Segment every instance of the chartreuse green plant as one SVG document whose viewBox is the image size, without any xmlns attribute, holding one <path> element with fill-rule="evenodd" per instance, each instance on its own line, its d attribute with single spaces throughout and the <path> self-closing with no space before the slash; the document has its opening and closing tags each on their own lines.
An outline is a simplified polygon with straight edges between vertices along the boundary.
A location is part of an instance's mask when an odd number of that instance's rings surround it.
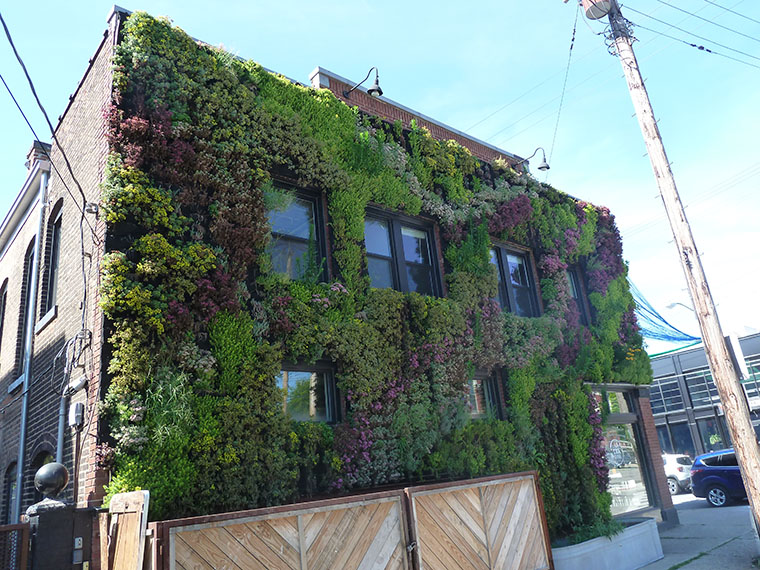
<svg viewBox="0 0 760 570">
<path fill-rule="evenodd" d="M 110 156 L 102 196 L 109 230 L 100 301 L 108 320 L 112 353 L 106 411 L 116 458 L 109 493 L 141 487 L 152 489 L 151 516 L 157 518 L 278 504 L 311 495 L 396 482 L 483 475 L 537 468 L 552 536 L 607 524 L 611 497 L 599 490 L 589 462 L 599 454 L 583 382 L 647 382 L 651 374 L 636 330 L 617 230 L 610 212 L 578 201 L 511 168 L 506 161 L 483 162 L 456 142 L 435 140 L 420 124 L 391 124 L 343 104 L 328 91 L 306 88 L 210 46 L 201 45 L 165 21 L 138 12 L 127 18 L 115 57 L 115 102 L 108 114 Z M 445 299 L 369 287 L 363 223 L 368 205 L 435 222 L 445 258 Z M 314 226 L 301 281 L 272 273 L 267 247 L 271 237 L 267 211 L 288 209 L 294 184 L 313 193 L 326 206 L 331 256 L 318 260 Z M 283 411 L 283 395 L 274 382 L 284 363 L 306 364 L 332 362 L 340 398 L 338 424 L 293 423 Z M 532 248 L 541 285 L 543 316 L 519 318 L 497 306 L 497 272 L 489 260 L 492 242 L 505 240 Z M 470 378 L 495 372 L 506 403 L 505 418 L 469 419 Z M 564 270 L 571 265 L 587 273 L 592 308 L 590 326 L 579 325 Z"/>
</svg>

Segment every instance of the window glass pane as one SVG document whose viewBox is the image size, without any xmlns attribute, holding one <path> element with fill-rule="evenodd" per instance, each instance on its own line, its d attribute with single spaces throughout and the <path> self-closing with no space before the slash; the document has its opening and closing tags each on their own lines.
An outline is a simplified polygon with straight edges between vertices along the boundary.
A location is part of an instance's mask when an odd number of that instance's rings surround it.
<svg viewBox="0 0 760 570">
<path fill-rule="evenodd" d="M 520 316 L 533 316 L 532 301 L 532 292 L 528 289 L 519 289 L 515 288 L 515 306 L 513 312 Z"/>
<path fill-rule="evenodd" d="M 273 233 L 281 234 L 300 238 L 305 240 L 309 240 L 310 226 L 314 224 L 314 214 L 312 202 L 294 196 L 291 203 L 283 211 L 271 210 L 268 214 L 269 222 Z"/>
<path fill-rule="evenodd" d="M 715 451 L 726 447 L 723 441 L 717 421 L 713 418 L 706 419 L 700 419 L 696 421 L 701 440 L 705 451 Z"/>
<path fill-rule="evenodd" d="M 307 262 L 308 242 L 297 241 L 288 239 L 284 237 L 276 237 L 274 236 L 268 248 L 271 258 L 274 272 L 282 273 L 287 275 L 294 279 L 301 277 L 307 269 Z"/>
<path fill-rule="evenodd" d="M 421 230 L 401 226 L 401 230 L 404 253 L 405 260 L 408 262 L 429 265 L 431 264 L 428 242 L 428 236 L 426 232 Z"/>
<path fill-rule="evenodd" d="M 483 379 L 474 378 L 470 380 L 470 413 L 473 418 L 477 418 L 485 416 L 487 413 L 487 403 Z"/>
<path fill-rule="evenodd" d="M 59 217 L 53 226 L 51 237 L 51 243 L 48 274 L 47 295 L 45 310 L 49 311 L 55 306 L 57 298 L 57 288 L 61 226 L 61 218 Z"/>
<path fill-rule="evenodd" d="M 389 260 L 368 256 L 368 272 L 369 274 L 371 287 L 378 288 L 394 288 L 392 262 Z"/>
<path fill-rule="evenodd" d="M 605 428 L 603 441 L 606 449 L 607 463 L 610 470 L 609 492 L 612 496 L 612 514 L 617 515 L 650 506 L 641 468 L 638 463 L 638 458 L 634 433 L 631 425 L 624 424 L 622 425 L 612 425 Z"/>
<path fill-rule="evenodd" d="M 490 263 L 495 266 L 497 275 L 498 291 L 498 298 L 495 299 L 502 309 L 507 309 L 509 306 L 508 298 L 505 291 L 504 286 L 501 269 L 499 263 L 497 251 L 494 249 L 489 249 L 490 259 Z"/>
<path fill-rule="evenodd" d="M 525 257 L 509 253 L 507 257 L 508 262 L 510 279 L 512 284 L 519 287 L 529 287 L 530 283 L 528 276 L 525 259 Z"/>
<path fill-rule="evenodd" d="M 365 243 L 368 254 L 380 255 L 387 257 L 391 257 L 392 253 L 390 242 L 390 235 L 387 221 L 369 219 L 365 219 Z"/>
<path fill-rule="evenodd" d="M 729 453 L 722 456 L 720 462 L 721 466 L 738 466 L 738 462 L 736 458 L 735 453 Z"/>
<path fill-rule="evenodd" d="M 515 306 L 511 308 L 512 312 L 520 316 L 532 316 L 535 314 L 534 309 L 534 299 L 529 278 L 525 256 L 508 253 L 507 259 L 510 281 L 514 294 Z"/>
<path fill-rule="evenodd" d="M 691 398 L 693 407 L 700 407 L 709 406 L 719 402 L 719 398 L 717 389 L 708 370 L 701 370 L 686 374 L 685 377 L 688 391 Z"/>
<path fill-rule="evenodd" d="M 662 425 L 656 428 L 659 441 L 661 449 L 663 453 L 673 453 L 673 448 L 668 431 L 667 430 L 667 426 Z"/>
<path fill-rule="evenodd" d="M 295 421 L 330 421 L 331 419 L 328 415 L 328 399 L 327 392 L 328 386 L 326 380 L 327 373 L 322 372 L 296 371 L 281 371 L 276 378 L 277 387 L 283 391 L 283 410 Z"/>
<path fill-rule="evenodd" d="M 695 446 L 688 426 L 686 422 L 681 422 L 679 423 L 674 423 L 669 425 L 673 443 L 674 453 L 688 455 L 691 457 L 695 457 Z"/>
<path fill-rule="evenodd" d="M 434 294 L 433 283 L 433 273 L 431 267 L 414 264 L 406 264 L 406 269 L 409 291 L 413 291 L 421 294 L 432 295 Z"/>
</svg>

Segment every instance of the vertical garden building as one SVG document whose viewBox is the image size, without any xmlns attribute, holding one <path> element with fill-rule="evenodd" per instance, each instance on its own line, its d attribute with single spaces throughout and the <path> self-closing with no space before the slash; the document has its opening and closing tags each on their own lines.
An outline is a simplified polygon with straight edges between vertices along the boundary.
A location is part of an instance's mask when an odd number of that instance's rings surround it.
<svg viewBox="0 0 760 570">
<path fill-rule="evenodd" d="M 345 98 L 350 82 L 319 67 L 305 86 L 195 40 L 164 20 L 116 9 L 105 36 L 57 128 L 57 144 L 31 158 L 30 177 L 0 229 L 2 296 L 0 458 L 3 522 L 12 519 L 15 496 L 21 510 L 33 502 L 34 468 L 59 452 L 73 476 L 65 495 L 80 505 L 98 505 L 113 492 L 149 488 L 152 519 L 235 510 L 389 486 L 537 469 L 549 528 L 555 538 L 610 519 L 610 515 L 657 507 L 665 518 L 672 514 L 648 398 L 651 372 L 634 316 L 619 233 L 609 210 L 574 198 L 531 177 L 523 160 L 384 98 L 371 98 L 361 87 Z M 60 399 L 83 413 L 57 432 Z M 61 146 L 72 163 L 74 178 L 62 167 Z M 81 377 L 87 384 L 76 392 L 63 389 Z M 28 361 L 24 357 L 22 336 L 30 338 Z"/>
</svg>

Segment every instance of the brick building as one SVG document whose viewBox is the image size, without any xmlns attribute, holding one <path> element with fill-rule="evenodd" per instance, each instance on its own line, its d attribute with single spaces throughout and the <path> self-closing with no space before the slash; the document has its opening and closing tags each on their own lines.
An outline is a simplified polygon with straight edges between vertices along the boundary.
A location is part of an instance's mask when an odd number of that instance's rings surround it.
<svg viewBox="0 0 760 570">
<path fill-rule="evenodd" d="M 109 473 L 98 468 L 95 448 L 108 437 L 98 418 L 98 403 L 103 399 L 108 380 L 107 361 L 109 352 L 104 343 L 105 321 L 98 302 L 101 260 L 107 251 L 107 227 L 98 210 L 109 150 L 104 116 L 111 102 L 113 84 L 112 57 L 126 13 L 117 8 L 110 16 L 104 37 L 58 125 L 52 147 L 36 144 L 29 155 L 27 180 L 0 228 L 0 421 L 0 474 L 3 486 L 0 495 L 1 523 L 13 521 L 36 499 L 32 477 L 39 466 L 60 456 L 73 478 L 62 497 L 82 507 L 100 505 Z M 674 513 L 659 458 L 660 452 L 646 390 L 621 384 L 612 391 L 621 393 L 613 419 L 635 444 L 635 456 L 627 463 L 639 465 L 639 481 L 644 493 L 633 503 L 621 503 L 621 513 L 654 509 L 665 519 L 673 519 Z M 429 129 L 435 139 L 454 140 L 485 162 L 500 158 L 516 168 L 523 160 L 384 98 L 374 99 L 359 87 L 348 102 L 366 113 L 409 127 L 412 121 Z M 313 88 L 328 88 L 341 99 L 350 82 L 320 67 L 310 76 Z M 476 378 L 473 382 L 474 406 L 496 398 L 487 393 L 488 378 Z M 432 234 L 437 245 L 438 268 L 431 273 L 443 273 L 443 259 L 438 226 Z M 541 295 L 534 295 L 534 315 L 541 314 Z M 535 266 L 529 251 L 519 250 L 518 257 Z M 589 304 L 579 295 L 576 300 L 587 316 Z M 538 282 L 534 266 L 529 281 Z M 16 493 L 17 480 L 21 482 L 22 493 Z M 67 157 L 74 175 L 65 167 Z M 578 291 L 586 291 L 580 280 Z"/>
</svg>

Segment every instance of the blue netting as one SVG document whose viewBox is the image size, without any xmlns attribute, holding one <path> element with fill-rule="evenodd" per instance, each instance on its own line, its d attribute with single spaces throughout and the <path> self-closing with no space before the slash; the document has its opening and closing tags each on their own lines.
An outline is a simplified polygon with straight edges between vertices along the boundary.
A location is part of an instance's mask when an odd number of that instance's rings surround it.
<svg viewBox="0 0 760 570">
<path fill-rule="evenodd" d="M 633 283 L 629 279 L 628 283 L 636 305 L 635 311 L 640 329 L 641 334 L 644 338 L 672 342 L 687 342 L 700 340 L 700 337 L 691 335 L 680 330 L 671 324 L 657 312 L 645 298 Z"/>
</svg>

